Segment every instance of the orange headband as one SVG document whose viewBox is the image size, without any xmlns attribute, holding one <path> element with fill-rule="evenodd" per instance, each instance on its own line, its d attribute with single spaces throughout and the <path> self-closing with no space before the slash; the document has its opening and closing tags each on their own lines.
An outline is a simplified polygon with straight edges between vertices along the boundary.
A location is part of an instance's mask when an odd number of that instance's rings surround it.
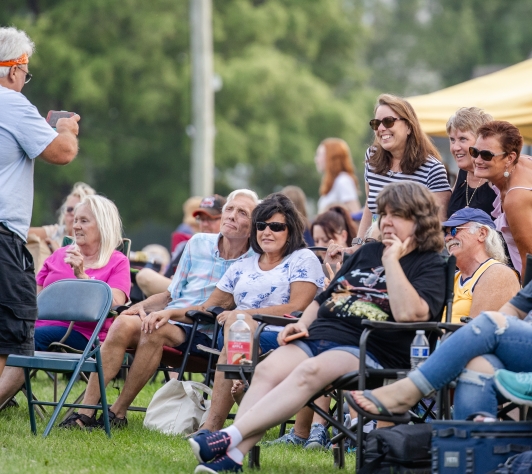
<svg viewBox="0 0 532 474">
<path fill-rule="evenodd" d="M 8 67 L 20 65 L 24 64 L 28 64 L 29 61 L 27 53 L 23 53 L 20 57 L 15 59 L 4 61 L 0 61 L 0 67 Z"/>
</svg>

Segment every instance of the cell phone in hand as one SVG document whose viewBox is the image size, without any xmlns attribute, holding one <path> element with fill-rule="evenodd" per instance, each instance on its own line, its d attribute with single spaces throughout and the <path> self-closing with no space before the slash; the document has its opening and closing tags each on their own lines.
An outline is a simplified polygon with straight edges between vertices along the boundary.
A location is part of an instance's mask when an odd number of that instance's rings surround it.
<svg viewBox="0 0 532 474">
<path fill-rule="evenodd" d="M 304 332 L 297 332 L 299 333 L 292 334 L 284 338 L 284 342 L 286 343 L 303 337 L 306 337 L 306 333 Z"/>
<path fill-rule="evenodd" d="M 57 124 L 57 121 L 61 118 L 69 118 L 76 114 L 74 112 L 62 111 L 58 111 L 50 110 L 47 115 L 46 120 L 49 125 L 53 128 L 55 129 Z"/>
</svg>

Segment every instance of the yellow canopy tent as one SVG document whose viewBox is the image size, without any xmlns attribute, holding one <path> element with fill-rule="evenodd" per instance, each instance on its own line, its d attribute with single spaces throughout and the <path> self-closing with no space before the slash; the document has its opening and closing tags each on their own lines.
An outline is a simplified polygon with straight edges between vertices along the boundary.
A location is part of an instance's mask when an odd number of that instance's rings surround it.
<svg viewBox="0 0 532 474">
<path fill-rule="evenodd" d="M 532 58 L 504 69 L 433 93 L 408 98 L 417 114 L 423 129 L 428 135 L 446 136 L 446 123 L 448 119 L 458 108 L 476 106 L 481 108 L 492 115 L 495 119 L 508 121 L 518 127 L 526 143 L 532 146 Z"/>
</svg>

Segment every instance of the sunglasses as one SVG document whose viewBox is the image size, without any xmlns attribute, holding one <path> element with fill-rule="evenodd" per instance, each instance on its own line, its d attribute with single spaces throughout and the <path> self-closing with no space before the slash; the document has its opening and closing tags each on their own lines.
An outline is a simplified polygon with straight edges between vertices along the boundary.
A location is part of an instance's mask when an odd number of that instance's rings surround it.
<svg viewBox="0 0 532 474">
<path fill-rule="evenodd" d="M 482 160 L 487 161 L 491 161 L 494 157 L 499 156 L 506 155 L 507 153 L 505 152 L 497 154 L 495 154 L 488 150 L 478 150 L 477 148 L 473 147 L 469 147 L 469 154 L 474 158 L 476 158 L 480 156 Z"/>
<path fill-rule="evenodd" d="M 468 227 L 450 227 L 452 228 L 443 229 L 444 235 L 445 236 L 447 236 L 449 234 L 453 237 L 455 237 L 460 229 L 468 229 Z"/>
<path fill-rule="evenodd" d="M 389 117 L 385 117 L 381 120 L 377 119 L 374 119 L 370 120 L 369 124 L 371 128 L 375 131 L 377 131 L 382 122 L 382 125 L 387 129 L 394 127 L 395 121 L 402 120 L 406 120 L 403 118 L 398 118 L 390 116 Z"/>
<path fill-rule="evenodd" d="M 70 206 L 65 208 L 65 213 L 70 214 L 74 212 L 74 207 Z"/>
<path fill-rule="evenodd" d="M 256 222 L 256 227 L 258 231 L 264 231 L 268 226 L 272 232 L 281 232 L 287 229 L 287 224 L 278 222 L 268 222 L 270 223 L 262 222 Z"/>
<path fill-rule="evenodd" d="M 26 71 L 19 66 L 17 66 L 17 69 L 19 69 L 23 72 L 24 72 L 26 76 L 25 75 L 25 80 L 24 84 L 26 84 L 30 82 L 33 76 L 32 74 L 27 71 Z"/>
</svg>

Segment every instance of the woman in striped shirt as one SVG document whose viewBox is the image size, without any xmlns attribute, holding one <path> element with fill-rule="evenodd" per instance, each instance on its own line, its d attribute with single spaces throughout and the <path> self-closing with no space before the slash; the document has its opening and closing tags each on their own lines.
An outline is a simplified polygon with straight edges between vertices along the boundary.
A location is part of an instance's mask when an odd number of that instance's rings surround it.
<svg viewBox="0 0 532 474">
<path fill-rule="evenodd" d="M 425 186 L 433 193 L 439 208 L 440 221 L 445 220 L 447 206 L 451 192 L 445 168 L 441 162 L 440 156 L 436 148 L 422 130 L 415 112 L 410 103 L 399 97 L 389 94 L 383 94 L 378 97 L 375 109 L 375 118 L 369 122 L 375 133 L 375 138 L 372 146 L 366 151 L 365 162 L 365 174 L 366 202 L 358 233 L 358 245 L 360 245 L 376 211 L 376 197 L 385 185 L 394 182 L 409 180 L 417 182 Z"/>
</svg>

